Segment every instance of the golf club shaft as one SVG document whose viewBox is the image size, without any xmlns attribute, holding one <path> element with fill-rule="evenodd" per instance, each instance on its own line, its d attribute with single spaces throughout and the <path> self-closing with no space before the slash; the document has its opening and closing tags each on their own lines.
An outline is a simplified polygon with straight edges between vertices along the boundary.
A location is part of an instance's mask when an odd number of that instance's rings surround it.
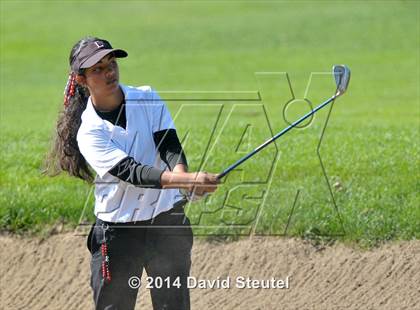
<svg viewBox="0 0 420 310">
<path fill-rule="evenodd" d="M 270 144 L 296 126 L 306 119 L 311 116 L 334 100 L 338 96 L 336 95 L 333 96 L 303 116 L 281 131 L 271 138 L 266 141 L 251 152 L 240 159 L 230 166 L 217 176 L 218 179 L 220 179 L 227 175 L 230 172 L 236 168 L 241 164 L 250 158 Z"/>
</svg>

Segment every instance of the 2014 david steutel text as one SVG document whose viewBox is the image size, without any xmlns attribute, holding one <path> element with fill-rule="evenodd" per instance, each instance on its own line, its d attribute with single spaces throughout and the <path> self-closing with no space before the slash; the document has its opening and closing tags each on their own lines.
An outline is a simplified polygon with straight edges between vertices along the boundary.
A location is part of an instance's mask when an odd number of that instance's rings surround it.
<svg viewBox="0 0 420 310">
<path fill-rule="evenodd" d="M 245 289 L 290 289 L 290 275 L 282 279 L 273 277 L 266 279 L 255 279 L 251 277 L 238 276 L 233 278 L 228 276 L 224 278 L 217 277 L 216 279 L 202 279 L 191 276 L 187 277 L 187 286 L 191 289 L 228 289 L 232 288 Z M 179 277 L 172 278 L 168 277 L 163 278 L 161 277 L 146 277 L 146 288 L 151 289 L 151 288 L 174 287 L 181 287 L 181 282 Z M 131 277 L 130 280 L 134 278 L 138 279 L 137 286 L 132 288 L 136 288 L 141 285 L 139 277 Z"/>
</svg>

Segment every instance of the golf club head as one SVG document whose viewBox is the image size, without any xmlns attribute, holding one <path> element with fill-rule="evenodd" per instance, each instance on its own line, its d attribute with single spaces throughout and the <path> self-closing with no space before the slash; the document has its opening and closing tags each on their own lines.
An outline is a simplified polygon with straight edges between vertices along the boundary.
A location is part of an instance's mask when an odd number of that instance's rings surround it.
<svg viewBox="0 0 420 310">
<path fill-rule="evenodd" d="M 336 90 L 337 90 L 335 95 L 336 97 L 340 96 L 346 92 L 350 79 L 351 74 L 350 71 L 349 67 L 345 65 L 334 65 L 333 68 L 333 74 L 335 79 L 336 85 Z"/>
</svg>

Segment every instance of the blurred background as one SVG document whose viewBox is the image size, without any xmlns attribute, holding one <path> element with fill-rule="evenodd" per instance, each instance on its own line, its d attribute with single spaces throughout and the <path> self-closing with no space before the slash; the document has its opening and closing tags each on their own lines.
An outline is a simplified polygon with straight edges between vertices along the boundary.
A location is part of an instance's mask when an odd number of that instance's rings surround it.
<svg viewBox="0 0 420 310">
<path fill-rule="evenodd" d="M 320 113 L 304 128 L 293 130 L 228 177 L 215 195 L 204 201 L 187 206 L 187 211 L 198 235 L 282 234 L 314 238 L 326 236 L 373 244 L 387 240 L 420 238 L 419 165 L 419 28 L 419 3 L 414 1 L 337 2 L 321 1 L 196 1 L 2 1 L 0 27 L 1 178 L 0 213 L 0 230 L 16 232 L 45 232 L 58 223 L 73 227 L 93 220 L 92 186 L 64 175 L 52 178 L 41 175 L 40 168 L 52 141 L 58 113 L 62 110 L 63 90 L 67 79 L 70 48 L 81 38 L 88 34 L 109 40 L 113 46 L 128 50 L 129 58 L 119 60 L 121 83 L 134 86 L 150 85 L 161 93 L 171 111 L 188 157 L 191 170 L 221 171 L 305 112 L 330 97 L 335 89 L 330 71 L 333 64 L 345 63 L 352 69 L 352 76 L 348 93 Z M 171 100 L 175 96 L 189 100 Z M 206 102 L 209 97 L 219 100 Z"/>
</svg>

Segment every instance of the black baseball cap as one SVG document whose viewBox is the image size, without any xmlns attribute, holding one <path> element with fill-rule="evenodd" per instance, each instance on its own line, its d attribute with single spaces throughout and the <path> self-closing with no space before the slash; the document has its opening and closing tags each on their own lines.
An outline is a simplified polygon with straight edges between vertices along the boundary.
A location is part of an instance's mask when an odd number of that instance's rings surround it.
<svg viewBox="0 0 420 310">
<path fill-rule="evenodd" d="M 111 53 L 113 53 L 115 57 L 119 58 L 123 58 L 128 56 L 127 52 L 121 49 L 114 49 L 108 41 L 102 39 L 94 38 L 90 39 L 92 40 L 87 40 L 85 44 L 82 44 L 79 51 L 75 53 L 75 55 L 70 64 L 72 71 L 78 73 L 82 69 L 88 68 L 94 65 L 98 62 L 105 56 Z"/>
</svg>

